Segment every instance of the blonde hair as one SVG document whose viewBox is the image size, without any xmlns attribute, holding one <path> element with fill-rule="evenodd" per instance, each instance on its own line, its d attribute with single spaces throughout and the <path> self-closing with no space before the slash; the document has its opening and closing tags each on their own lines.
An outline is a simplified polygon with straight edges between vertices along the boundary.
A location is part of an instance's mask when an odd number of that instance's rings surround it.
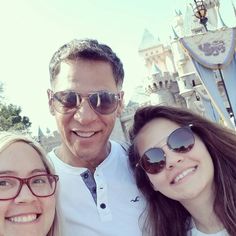
<svg viewBox="0 0 236 236">
<path fill-rule="evenodd" d="M 5 132 L 0 132 L 0 153 L 10 146 L 12 144 L 18 142 L 23 142 L 31 146 L 39 155 L 48 174 L 55 174 L 55 172 L 52 166 L 49 162 L 46 156 L 46 154 L 44 150 L 38 142 L 31 137 L 31 136 L 19 133 L 9 132 L 7 132 L 3 131 Z M 55 209 L 55 213 L 53 223 L 49 231 L 46 236 L 61 236 L 61 231 L 59 225 L 59 216 L 58 211 L 59 210 Z"/>
</svg>

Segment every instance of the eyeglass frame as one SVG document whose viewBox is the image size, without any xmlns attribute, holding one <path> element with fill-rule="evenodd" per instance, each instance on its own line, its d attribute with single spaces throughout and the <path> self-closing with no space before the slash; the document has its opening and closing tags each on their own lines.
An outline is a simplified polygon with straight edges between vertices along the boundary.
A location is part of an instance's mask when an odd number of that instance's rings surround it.
<svg viewBox="0 0 236 236">
<path fill-rule="evenodd" d="M 17 179 L 20 183 L 20 184 L 16 193 L 14 197 L 3 199 L 2 200 L 0 195 L 0 201 L 5 201 L 14 199 L 18 197 L 21 191 L 24 184 L 27 185 L 27 186 L 30 191 L 34 196 L 42 198 L 46 197 L 50 197 L 51 196 L 55 193 L 57 185 L 58 179 L 59 181 L 59 177 L 58 175 L 50 174 L 40 174 L 32 176 L 31 176 L 27 178 L 22 178 L 14 176 L 0 176 L 0 180 L 2 178 L 8 178 Z M 48 195 L 42 196 L 35 194 L 30 186 L 29 181 L 33 178 L 37 177 L 39 176 L 48 176 L 53 178 L 55 182 L 55 184 L 54 189 L 52 193 Z"/>
<path fill-rule="evenodd" d="M 49 100 L 53 100 L 52 101 L 55 99 L 60 103 L 61 103 L 63 107 L 63 105 L 59 99 L 55 96 L 57 94 L 55 93 L 64 92 L 73 92 L 78 96 L 87 100 L 90 107 L 94 112 L 101 115 L 105 115 L 112 114 L 117 108 L 119 104 L 119 100 L 120 102 L 122 99 L 122 91 L 118 92 L 119 93 L 115 93 L 105 90 L 101 90 L 93 92 L 87 93 L 87 95 L 85 95 L 81 93 L 77 92 L 73 90 L 58 91 L 54 93 L 51 89 L 48 89 Z M 94 109 L 90 102 L 89 97 L 91 95 L 96 94 L 102 92 L 106 92 L 110 94 L 115 95 L 116 101 L 116 105 L 112 111 L 108 113 L 102 113 L 98 111 L 96 111 L 95 107 Z M 68 111 L 66 112 L 62 112 L 58 110 L 54 104 L 53 105 L 56 111 L 60 113 L 61 114 L 69 114 L 74 112 L 78 110 L 81 106 L 82 101 L 80 104 L 72 108 Z"/>
<path fill-rule="evenodd" d="M 155 149 L 160 149 L 163 155 L 165 162 L 165 166 L 166 164 L 166 154 L 164 150 L 163 151 L 163 147 L 167 145 L 169 149 L 170 150 L 177 153 L 186 153 L 190 151 L 192 151 L 191 150 L 195 144 L 195 140 L 194 133 L 192 129 L 195 126 L 192 124 L 188 124 L 188 125 L 180 127 L 174 130 L 167 136 L 162 139 L 154 146 L 147 149 L 139 159 L 135 166 L 137 169 L 137 167 L 141 167 L 142 168 L 144 172 L 148 173 L 150 172 L 147 172 L 141 163 L 141 162 L 144 157 L 145 153 L 152 149 L 157 148 Z M 168 139 L 176 130 L 180 130 L 178 129 L 185 129 L 189 130 L 192 135 L 193 139 L 193 143 L 190 149 L 189 149 L 182 151 L 176 151 L 168 145 Z M 156 146 L 161 143 L 166 139 L 166 142 L 160 146 Z M 162 167 L 162 170 L 156 173 L 156 174 L 161 172 L 163 169 Z M 161 161 L 157 162 L 160 163 Z"/>
</svg>

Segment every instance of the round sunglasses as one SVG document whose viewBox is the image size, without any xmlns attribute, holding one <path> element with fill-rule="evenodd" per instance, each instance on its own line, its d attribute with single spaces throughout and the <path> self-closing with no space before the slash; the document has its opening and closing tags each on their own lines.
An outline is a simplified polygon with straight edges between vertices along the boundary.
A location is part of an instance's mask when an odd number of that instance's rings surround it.
<svg viewBox="0 0 236 236">
<path fill-rule="evenodd" d="M 189 126 L 179 128 L 173 131 L 167 138 L 167 142 L 162 147 L 166 145 L 167 145 L 169 149 L 175 152 L 180 153 L 184 153 L 188 152 L 193 148 L 195 141 L 194 135 L 191 129 L 191 127 L 194 125 L 190 124 Z M 144 171 L 150 174 L 155 174 L 159 173 L 163 170 L 166 165 L 166 155 L 164 151 L 161 147 L 153 147 L 145 151 L 145 152 L 140 159 L 136 165 L 137 168 L 138 166 L 142 167 Z"/>
<path fill-rule="evenodd" d="M 91 108 L 97 113 L 104 115 L 113 113 L 117 108 L 118 104 L 121 99 L 121 97 L 120 93 L 115 94 L 107 91 L 99 91 L 87 94 L 88 95 L 83 95 L 80 93 L 73 91 L 62 91 L 54 93 L 50 90 L 49 91 L 53 100 L 53 103 L 56 110 L 60 113 L 65 114 L 70 113 L 75 111 L 81 106 L 82 100 L 83 98 L 87 100 Z"/>
</svg>

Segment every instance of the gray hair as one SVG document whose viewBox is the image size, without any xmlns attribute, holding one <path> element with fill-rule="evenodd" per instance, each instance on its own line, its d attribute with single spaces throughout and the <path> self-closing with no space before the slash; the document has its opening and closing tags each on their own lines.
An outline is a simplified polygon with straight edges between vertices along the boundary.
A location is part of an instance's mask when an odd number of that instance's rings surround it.
<svg viewBox="0 0 236 236">
<path fill-rule="evenodd" d="M 115 81 L 117 87 L 121 88 L 123 83 L 124 75 L 124 71 L 122 62 L 112 50 L 110 47 L 104 44 L 100 44 L 97 40 L 87 39 L 77 40 L 79 39 L 75 39 L 60 47 L 54 54 L 49 64 L 50 82 L 53 82 L 60 71 L 60 66 L 63 61 L 75 61 L 79 59 L 91 60 L 95 60 L 107 62 L 111 65 Z"/>
</svg>

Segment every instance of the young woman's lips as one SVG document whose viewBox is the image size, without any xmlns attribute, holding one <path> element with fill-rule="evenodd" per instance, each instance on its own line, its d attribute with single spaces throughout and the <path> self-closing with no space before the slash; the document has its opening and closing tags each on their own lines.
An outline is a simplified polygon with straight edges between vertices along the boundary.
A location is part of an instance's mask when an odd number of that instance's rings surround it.
<svg viewBox="0 0 236 236">
<path fill-rule="evenodd" d="M 6 217 L 7 220 L 13 223 L 28 223 L 36 221 L 40 215 L 41 214 L 32 213 L 30 214 L 18 215 L 16 216 Z"/>
<path fill-rule="evenodd" d="M 176 176 L 171 182 L 171 184 L 175 184 L 177 183 L 190 174 L 191 174 L 196 171 L 197 167 L 198 166 L 196 166 L 186 169 Z"/>
</svg>

